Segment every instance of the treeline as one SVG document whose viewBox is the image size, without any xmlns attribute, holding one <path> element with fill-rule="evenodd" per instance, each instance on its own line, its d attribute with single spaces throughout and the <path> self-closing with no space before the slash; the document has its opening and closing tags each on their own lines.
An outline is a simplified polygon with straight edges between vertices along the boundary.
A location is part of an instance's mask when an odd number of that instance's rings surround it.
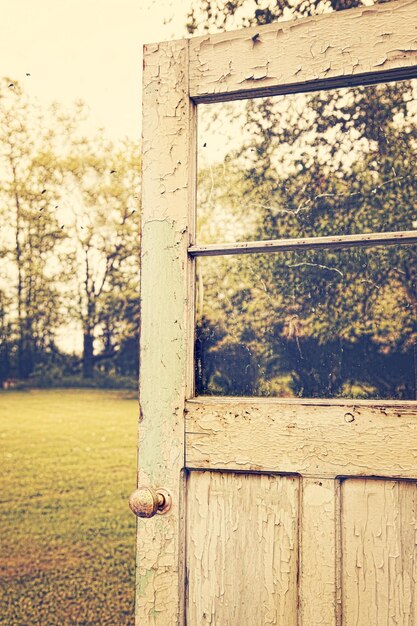
<svg viewBox="0 0 417 626">
<path fill-rule="evenodd" d="M 18 84 L 6 79 L 1 87 L 0 112 L 2 242 L 0 248 L 0 322 L 1 380 L 13 377 L 41 384 L 50 379 L 82 384 L 137 375 L 139 311 L 139 147 L 131 142 L 116 147 L 99 133 L 93 138 L 82 132 L 84 110 L 80 104 L 70 114 L 55 106 L 46 120 L 26 99 Z M 201 260 L 197 264 L 199 286 L 195 353 L 197 393 L 208 394 L 321 397 L 416 398 L 417 389 L 417 253 L 415 244 L 268 254 Z M 221 120 L 243 140 L 221 163 L 198 173 L 198 241 L 255 240 L 409 231 L 417 229 L 417 80 L 380 85 L 250 100 L 243 111 L 219 104 L 214 114 L 200 107 L 199 126 L 210 132 Z M 222 1 L 194 0 L 188 23 L 189 33 L 267 23 L 364 5 L 363 0 L 308 0 Z M 83 357 L 67 356 L 57 346 L 57 331 L 70 323 L 78 324 L 83 335 Z M 210 136 L 202 138 L 201 147 L 210 144 Z"/>
<path fill-rule="evenodd" d="M 18 82 L 5 77 L 0 84 L 0 383 L 15 380 L 36 385 L 100 385 L 135 384 L 138 372 L 139 282 L 140 151 L 138 144 L 130 141 L 115 145 L 99 130 L 92 135 L 88 127 L 88 115 L 82 103 L 77 103 L 70 112 L 55 104 L 49 111 L 41 111 L 25 94 Z M 83 338 L 82 355 L 68 354 L 65 334 L 78 328 Z"/>
</svg>

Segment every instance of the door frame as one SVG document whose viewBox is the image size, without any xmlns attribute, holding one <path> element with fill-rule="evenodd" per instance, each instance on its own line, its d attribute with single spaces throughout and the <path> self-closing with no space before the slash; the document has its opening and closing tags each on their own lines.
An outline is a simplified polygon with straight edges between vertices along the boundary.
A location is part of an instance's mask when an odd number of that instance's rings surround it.
<svg viewBox="0 0 417 626">
<path fill-rule="evenodd" d="M 349 400 L 256 399 L 194 398 L 195 258 L 202 254 L 225 254 L 225 246 L 196 246 L 195 241 L 196 200 L 196 104 L 376 83 L 417 77 L 417 2 L 411 0 L 397 1 L 292 21 L 175 41 L 152 44 L 144 46 L 142 181 L 140 395 L 138 482 L 169 490 L 173 504 L 169 514 L 138 521 L 137 548 L 136 625 L 168 626 L 185 623 L 185 494 L 187 469 L 210 467 L 221 469 L 257 469 L 257 459 L 248 457 L 245 465 L 222 457 L 220 441 L 231 435 L 235 422 L 230 419 L 223 434 L 212 429 L 214 412 L 232 407 L 233 413 L 255 408 L 261 414 L 269 406 L 277 436 L 288 442 L 288 424 L 292 424 L 290 433 L 297 433 L 297 424 L 308 422 L 317 410 L 340 415 L 337 425 L 343 440 L 347 428 L 357 428 L 356 415 L 366 415 L 375 420 L 371 428 L 394 421 L 401 434 L 400 445 L 407 445 L 417 410 L 417 402 L 384 402 Z M 319 469 L 325 480 L 335 476 L 362 474 L 359 467 L 343 468 L 343 445 L 338 461 L 321 455 L 322 465 Z M 376 242 L 387 243 L 389 239 L 417 242 L 417 231 L 377 235 Z M 404 478 L 417 477 L 417 470 L 410 455 L 409 464 L 399 463 L 395 475 Z M 364 453 L 376 445 L 376 458 L 383 453 L 384 440 L 369 436 L 364 445 Z M 291 472 L 295 467 L 271 461 L 270 471 Z M 228 247 L 228 253 L 242 252 L 242 243 Z M 352 244 L 346 236 L 336 238 L 334 243 Z M 331 563 L 331 541 L 326 549 Z"/>
</svg>

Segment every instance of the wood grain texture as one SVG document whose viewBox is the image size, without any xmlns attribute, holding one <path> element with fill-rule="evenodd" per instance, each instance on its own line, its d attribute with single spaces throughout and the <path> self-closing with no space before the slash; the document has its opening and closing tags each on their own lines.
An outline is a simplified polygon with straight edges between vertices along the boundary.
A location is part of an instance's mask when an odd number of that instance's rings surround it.
<svg viewBox="0 0 417 626">
<path fill-rule="evenodd" d="M 417 529 L 417 485 L 413 482 L 370 480 L 345 480 L 342 487 L 343 591 L 343 626 L 415 626 L 417 622 L 417 555 L 416 551 Z"/>
<path fill-rule="evenodd" d="M 154 488 L 163 487 L 171 493 L 173 504 L 171 512 L 166 515 L 138 521 L 137 540 L 137 569 L 136 624 L 154 626 L 170 626 L 180 623 L 180 612 L 183 546 L 180 541 L 181 511 L 179 507 L 184 454 L 183 435 L 184 431 L 183 414 L 185 396 L 187 327 L 188 212 L 190 205 L 190 177 L 194 171 L 192 164 L 193 106 L 188 97 L 188 44 L 185 40 L 146 47 L 144 55 L 142 225 L 141 268 L 141 341 L 139 451 L 139 482 Z"/>
<path fill-rule="evenodd" d="M 270 625 L 297 626 L 297 590 L 299 494 L 299 481 L 296 477 L 212 472 L 190 472 L 187 493 L 187 571 L 188 583 L 187 606 L 187 626 L 265 626 Z"/>
<path fill-rule="evenodd" d="M 336 626 L 337 579 L 336 575 L 336 549 L 337 535 L 336 531 L 337 505 L 337 495 L 338 482 L 332 479 L 316 479 L 302 479 L 302 498 L 300 532 L 299 601 L 299 626 Z"/>
<path fill-rule="evenodd" d="M 394 75 L 398 78 L 411 75 L 409 71 L 417 68 L 417 3 L 413 0 L 402 0 L 379 5 L 286 22 L 278 22 L 264 26 L 200 37 L 190 40 L 190 94 L 195 100 L 208 102 L 225 99 L 242 98 L 298 91 L 305 91 L 326 87 L 385 80 Z"/>
<path fill-rule="evenodd" d="M 304 476 L 330 477 L 356 475 L 417 478 L 417 412 L 415 403 L 355 404 L 351 402 L 319 405 L 312 402 L 261 401 L 256 399 L 231 399 L 220 401 L 216 399 L 201 398 L 187 402 L 186 439 L 186 465 L 190 468 L 201 468 L 266 471 L 298 473 Z"/>
</svg>

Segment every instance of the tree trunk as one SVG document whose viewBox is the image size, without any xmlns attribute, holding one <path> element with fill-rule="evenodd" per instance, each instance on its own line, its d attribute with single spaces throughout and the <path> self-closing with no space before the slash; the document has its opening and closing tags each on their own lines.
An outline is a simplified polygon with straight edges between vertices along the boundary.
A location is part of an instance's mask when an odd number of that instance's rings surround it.
<svg viewBox="0 0 417 626">
<path fill-rule="evenodd" d="M 15 164 L 11 160 L 11 165 L 13 177 L 15 206 L 16 210 L 15 217 L 15 244 L 14 253 L 17 270 L 17 323 L 18 333 L 17 370 L 19 378 L 27 378 L 26 371 L 25 339 L 24 334 L 23 305 L 23 285 L 22 264 L 21 231 L 21 213 L 20 200 L 17 188 L 17 174 Z"/>
<path fill-rule="evenodd" d="M 82 361 L 83 367 L 83 378 L 93 378 L 94 361 L 93 348 L 93 343 L 94 339 L 92 335 L 90 330 L 84 331 L 83 344 L 83 357 Z"/>
</svg>

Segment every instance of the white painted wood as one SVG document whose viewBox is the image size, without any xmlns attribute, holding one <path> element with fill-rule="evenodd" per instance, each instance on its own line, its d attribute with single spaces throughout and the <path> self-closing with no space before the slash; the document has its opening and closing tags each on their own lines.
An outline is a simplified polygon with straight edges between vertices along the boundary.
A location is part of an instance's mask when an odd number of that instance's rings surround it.
<svg viewBox="0 0 417 626">
<path fill-rule="evenodd" d="M 193 256 L 280 249 L 289 242 L 252 242 L 228 246 L 194 247 L 195 213 L 195 103 L 325 88 L 417 76 L 417 1 L 402 0 L 372 7 L 218 35 L 148 46 L 145 51 L 143 146 L 141 288 L 142 299 L 139 450 L 139 482 L 169 490 L 174 501 L 171 513 L 138 522 L 136 626 L 201 626 L 254 626 L 274 623 L 283 626 L 368 626 L 416 624 L 416 498 L 415 483 L 392 481 L 396 478 L 417 478 L 416 402 L 280 401 L 244 399 L 185 399 L 193 396 L 193 343 L 194 287 Z M 415 232 L 329 238 L 333 241 L 314 241 L 313 247 L 362 245 L 415 242 Z M 363 477 L 342 481 L 342 518 L 339 499 L 339 476 Z M 293 240 L 290 246 L 309 247 L 312 240 Z M 185 558 L 189 583 L 187 603 L 185 598 Z M 390 480 L 369 480 L 369 476 L 383 476 Z"/>
<path fill-rule="evenodd" d="M 336 626 L 337 577 L 335 575 L 336 571 L 337 537 L 336 529 L 337 509 L 337 494 L 338 484 L 336 480 L 316 478 L 312 479 L 304 478 L 302 482 L 302 506 L 300 528 L 300 544 L 299 605 L 299 626 Z"/>
<path fill-rule="evenodd" d="M 183 546 L 180 541 L 181 512 L 180 508 L 181 478 L 184 457 L 183 440 L 183 413 L 187 365 L 187 298 L 188 292 L 187 269 L 189 262 L 187 258 L 189 211 L 192 207 L 190 178 L 193 174 L 193 106 L 187 95 L 188 44 L 184 41 L 147 46 L 144 53 L 142 223 L 141 275 L 141 348 L 139 450 L 139 482 L 156 488 L 161 487 L 171 492 L 173 504 L 171 512 L 166 515 L 138 521 L 137 542 L 137 569 L 136 624 L 153 626 L 169 626 L 181 623 L 180 606 L 183 571 L 182 560 Z"/>
<path fill-rule="evenodd" d="M 413 482 L 405 482 L 374 480 L 346 480 L 342 485 L 343 605 L 343 626 L 415 626 L 417 622 L 417 554 L 416 550 L 417 530 L 417 485 Z"/>
<path fill-rule="evenodd" d="M 363 234 L 317 237 L 293 239 L 285 239 L 216 244 L 196 245 L 190 246 L 188 253 L 194 257 L 203 256 L 213 256 L 239 254 L 247 254 L 259 252 L 276 252 L 280 251 L 337 248 L 362 247 L 367 246 L 408 244 L 417 243 L 417 231 L 403 231 L 399 232 L 375 233 Z"/>
<path fill-rule="evenodd" d="M 197 101 L 209 102 L 331 87 L 386 80 L 388 78 L 410 76 L 410 69 L 417 69 L 417 3 L 413 0 L 402 0 L 371 7 L 366 7 L 287 22 L 277 22 L 273 24 L 195 38 L 190 41 L 190 95 Z"/>
<path fill-rule="evenodd" d="M 187 493 L 187 577 L 188 581 L 187 626 L 266 626 L 270 625 L 297 626 L 297 588 L 299 479 L 290 477 L 212 472 L 190 472 Z"/>
<path fill-rule="evenodd" d="M 305 402 L 260 401 L 256 399 L 229 399 L 223 402 L 202 398 L 187 402 L 186 447 L 186 465 L 190 468 L 210 468 L 234 470 L 300 473 L 304 476 L 334 477 L 339 476 L 377 476 L 417 478 L 417 414 L 414 403 L 356 404 L 349 402 L 328 405 Z"/>
</svg>

